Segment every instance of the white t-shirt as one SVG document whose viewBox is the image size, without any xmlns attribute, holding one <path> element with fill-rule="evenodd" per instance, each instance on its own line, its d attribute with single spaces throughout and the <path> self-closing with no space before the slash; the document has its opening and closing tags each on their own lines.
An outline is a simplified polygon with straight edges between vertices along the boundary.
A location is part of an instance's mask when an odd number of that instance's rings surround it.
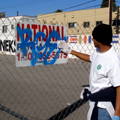
<svg viewBox="0 0 120 120">
<path fill-rule="evenodd" d="M 115 86 L 114 87 L 120 86 L 120 61 L 116 52 L 115 52 L 113 47 L 112 46 L 109 50 L 103 53 L 101 53 L 97 51 L 96 51 L 90 56 L 91 64 L 90 76 L 89 80 L 90 88 L 91 93 L 94 93 L 101 90 L 101 89 L 106 88 L 111 86 Z M 106 108 L 111 115 L 113 114 L 113 110 L 111 111 L 110 112 L 111 106 L 110 102 L 98 102 L 98 105 L 97 106 L 101 108 Z"/>
<path fill-rule="evenodd" d="M 94 93 L 104 88 L 106 88 L 112 86 L 117 87 L 115 86 L 120 86 L 120 61 L 116 52 L 115 52 L 113 47 L 112 47 L 106 52 L 102 53 L 95 51 L 90 57 L 91 62 L 90 79 L 90 89 L 92 93 Z"/>
</svg>

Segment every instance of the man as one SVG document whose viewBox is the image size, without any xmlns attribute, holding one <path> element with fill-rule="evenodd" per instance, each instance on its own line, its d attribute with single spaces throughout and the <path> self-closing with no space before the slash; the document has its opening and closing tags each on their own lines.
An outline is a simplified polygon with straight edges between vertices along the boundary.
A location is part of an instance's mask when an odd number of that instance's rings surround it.
<svg viewBox="0 0 120 120">
<path fill-rule="evenodd" d="M 65 53 L 74 55 L 83 60 L 89 62 L 91 62 L 90 76 L 89 83 L 90 87 L 89 89 L 92 97 L 89 97 L 90 101 L 90 109 L 88 113 L 88 119 L 91 120 L 120 120 L 120 61 L 114 49 L 111 45 L 112 39 L 112 29 L 110 25 L 105 24 L 101 24 L 97 26 L 96 26 L 93 31 L 92 33 L 94 46 L 96 47 L 96 51 L 91 55 L 86 54 L 82 53 L 72 50 L 71 49 L 66 42 L 62 41 L 59 44 L 58 42 L 58 47 Z M 113 89 L 112 89 L 111 88 L 113 88 L 115 89 L 115 94 Z M 105 90 L 108 88 L 109 88 L 111 89 L 109 90 Z M 114 100 L 113 100 L 110 98 L 114 98 Z M 115 101 L 115 103 L 113 103 L 113 101 Z M 116 95 L 115 96 L 115 97 L 112 96 Z M 97 117 L 96 115 L 97 112 Z"/>
</svg>

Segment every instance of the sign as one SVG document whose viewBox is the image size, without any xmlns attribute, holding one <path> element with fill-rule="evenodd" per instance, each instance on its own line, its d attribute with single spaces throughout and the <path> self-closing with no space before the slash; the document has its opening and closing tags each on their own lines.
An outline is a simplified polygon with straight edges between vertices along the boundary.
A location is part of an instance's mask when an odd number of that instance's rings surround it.
<svg viewBox="0 0 120 120">
<path fill-rule="evenodd" d="M 4 54 L 13 55 L 15 54 L 16 48 L 15 44 L 15 40 L 1 40 L 0 38 L 0 52 Z"/>
<path fill-rule="evenodd" d="M 71 43 L 77 43 L 79 40 L 79 35 L 69 35 L 68 38 L 68 42 Z"/>
<path fill-rule="evenodd" d="M 17 35 L 16 42 L 16 48 L 17 46 L 16 53 L 16 66 L 33 66 L 40 65 L 57 64 L 66 63 L 67 61 L 67 55 L 61 52 L 60 49 L 57 48 L 57 44 L 58 40 L 62 40 L 65 39 L 66 33 L 65 27 L 64 26 L 54 25 L 43 25 L 36 23 L 38 24 L 32 23 L 26 23 L 22 22 L 24 23 L 17 23 L 16 26 L 16 37 Z"/>
<path fill-rule="evenodd" d="M 73 50 L 84 53 L 89 54 L 91 54 L 95 49 L 92 38 L 92 35 L 88 34 L 84 34 L 84 33 L 78 36 L 79 35 L 76 35 L 68 36 L 68 39 L 69 45 Z M 115 49 L 118 54 L 120 54 L 120 35 L 114 34 L 113 33 L 113 38 L 112 45 Z M 73 55 L 69 54 L 68 57 L 71 58 L 78 58 Z"/>
</svg>

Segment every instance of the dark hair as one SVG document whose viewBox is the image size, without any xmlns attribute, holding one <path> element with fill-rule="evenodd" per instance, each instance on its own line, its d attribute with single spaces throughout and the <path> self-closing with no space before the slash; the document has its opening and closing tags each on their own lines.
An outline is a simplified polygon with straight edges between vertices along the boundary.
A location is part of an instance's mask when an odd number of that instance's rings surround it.
<svg viewBox="0 0 120 120">
<path fill-rule="evenodd" d="M 94 39 L 99 42 L 105 45 L 110 45 L 112 41 L 112 27 L 110 25 L 104 24 L 99 24 L 101 25 L 96 26 L 93 31 L 92 33 L 93 39 Z"/>
</svg>

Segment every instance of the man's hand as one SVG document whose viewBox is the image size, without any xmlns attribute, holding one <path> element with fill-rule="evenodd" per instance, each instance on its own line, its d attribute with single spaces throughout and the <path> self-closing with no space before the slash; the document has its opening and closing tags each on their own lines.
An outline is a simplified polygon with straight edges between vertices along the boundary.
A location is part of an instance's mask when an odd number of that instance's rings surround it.
<svg viewBox="0 0 120 120">
<path fill-rule="evenodd" d="M 89 91 L 89 87 L 85 87 L 85 89 L 84 87 L 80 95 L 81 100 L 82 99 L 87 100 L 90 98 L 91 92 Z"/>
<path fill-rule="evenodd" d="M 114 116 L 113 115 L 112 120 L 120 120 L 120 116 Z"/>
<path fill-rule="evenodd" d="M 68 42 L 67 44 L 66 41 L 61 40 L 57 42 L 57 43 L 58 48 L 60 48 L 62 52 L 66 53 L 67 54 L 71 53 L 72 50 L 71 49 L 69 45 L 68 46 Z"/>
</svg>

